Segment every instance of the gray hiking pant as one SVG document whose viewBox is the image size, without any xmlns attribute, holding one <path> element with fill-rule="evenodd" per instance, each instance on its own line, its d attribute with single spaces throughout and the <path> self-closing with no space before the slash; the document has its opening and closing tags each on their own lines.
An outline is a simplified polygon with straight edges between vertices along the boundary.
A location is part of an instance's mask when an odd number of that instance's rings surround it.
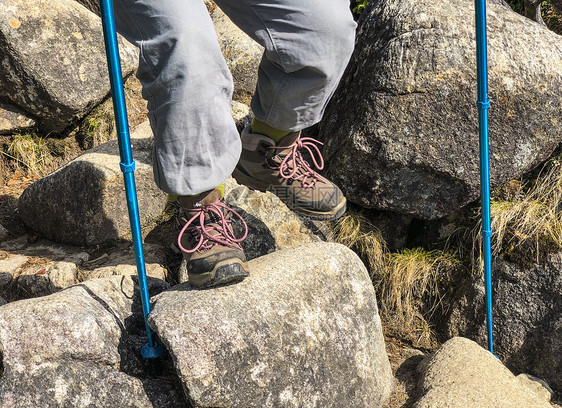
<svg viewBox="0 0 562 408">
<path fill-rule="evenodd" d="M 229 176 L 238 162 L 241 151 L 240 139 L 229 110 L 233 91 L 232 77 L 222 56 L 211 19 L 202 0 L 114 0 L 117 30 L 140 49 L 138 76 L 143 86 L 143 96 L 148 102 L 149 118 L 155 138 L 154 173 L 156 185 L 168 194 L 194 195 L 218 186 Z M 353 50 L 356 26 L 349 9 L 349 0 L 215 0 L 218 6 L 244 31 L 265 48 L 258 74 L 258 84 L 252 103 L 252 109 L 256 118 L 278 129 L 299 130 L 319 122 L 329 99 L 337 86 Z"/>
</svg>

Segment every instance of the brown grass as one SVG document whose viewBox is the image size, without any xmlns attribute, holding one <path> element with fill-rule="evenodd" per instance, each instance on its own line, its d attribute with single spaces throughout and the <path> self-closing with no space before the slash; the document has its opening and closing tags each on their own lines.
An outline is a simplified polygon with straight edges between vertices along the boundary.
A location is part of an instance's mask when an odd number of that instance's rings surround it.
<svg viewBox="0 0 562 408">
<path fill-rule="evenodd" d="M 430 344 L 434 337 L 430 326 L 423 314 L 422 310 L 431 315 L 438 307 L 442 306 L 442 297 L 441 288 L 450 271 L 461 265 L 454 251 L 428 251 L 422 248 L 408 249 L 393 253 L 389 252 L 379 231 L 366 217 L 364 212 L 351 210 L 347 214 L 338 220 L 334 226 L 333 240 L 347 246 L 358 254 L 367 266 L 375 287 L 380 305 L 382 317 L 387 326 L 400 331 L 410 338 L 415 338 L 414 343 Z"/>
<path fill-rule="evenodd" d="M 365 217 L 364 212 L 350 209 L 347 213 L 336 222 L 333 227 L 333 240 L 348 247 L 357 253 L 365 263 L 371 276 L 384 264 L 384 255 L 387 251 L 386 245 L 379 230 Z"/>
<path fill-rule="evenodd" d="M 15 168 L 23 168 L 28 172 L 35 175 L 41 176 L 45 174 L 45 169 L 52 167 L 53 161 L 48 149 L 45 144 L 44 139 L 31 134 L 16 134 L 9 145 L 7 151 L 2 153 L 8 160 L 12 162 Z"/>
<path fill-rule="evenodd" d="M 411 325 L 416 317 L 421 317 L 420 310 L 424 307 L 423 303 L 428 302 L 425 306 L 430 314 L 441 304 L 443 295 L 440 288 L 450 271 L 460 266 L 460 262 L 454 252 L 444 252 L 440 250 L 428 251 L 422 248 L 405 249 L 397 253 L 386 254 L 384 267 L 380 269 L 376 283 L 383 310 L 394 313 L 398 319 L 407 325 Z"/>
<path fill-rule="evenodd" d="M 553 159 L 547 163 L 537 177 L 532 182 L 524 183 L 520 180 L 511 182 L 506 185 L 497 197 L 491 200 L 491 217 L 492 235 L 491 242 L 493 255 L 497 255 L 502 252 L 525 251 L 531 251 L 537 263 L 542 252 L 562 249 L 562 168 L 560 159 Z M 476 262 L 480 270 L 482 269 L 481 250 L 480 221 L 473 234 L 474 238 L 473 244 Z M 506 187 L 509 191 L 506 195 Z"/>
</svg>

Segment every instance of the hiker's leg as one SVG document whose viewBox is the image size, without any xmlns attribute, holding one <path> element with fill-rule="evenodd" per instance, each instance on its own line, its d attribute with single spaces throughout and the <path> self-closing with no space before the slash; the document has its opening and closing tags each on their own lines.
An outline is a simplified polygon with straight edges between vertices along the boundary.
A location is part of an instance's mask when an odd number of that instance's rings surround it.
<svg viewBox="0 0 562 408">
<path fill-rule="evenodd" d="M 215 0 L 220 8 L 243 30 L 266 48 L 258 74 L 258 83 L 252 104 L 252 109 L 257 119 L 277 129 L 290 130 L 299 130 L 310 126 L 320 121 L 328 101 L 335 90 L 352 53 L 354 45 L 356 23 L 353 20 L 348 0 Z"/>
<path fill-rule="evenodd" d="M 143 86 L 143 95 L 148 102 L 149 118 L 155 136 L 154 171 L 156 184 L 167 193 L 179 195 L 194 195 L 214 188 L 223 182 L 231 173 L 239 158 L 241 148 L 239 136 L 229 111 L 233 88 L 231 75 L 222 56 L 213 26 L 203 1 L 168 0 L 164 1 L 144 0 L 115 0 L 117 30 L 140 49 L 139 68 L 137 75 Z"/>
</svg>

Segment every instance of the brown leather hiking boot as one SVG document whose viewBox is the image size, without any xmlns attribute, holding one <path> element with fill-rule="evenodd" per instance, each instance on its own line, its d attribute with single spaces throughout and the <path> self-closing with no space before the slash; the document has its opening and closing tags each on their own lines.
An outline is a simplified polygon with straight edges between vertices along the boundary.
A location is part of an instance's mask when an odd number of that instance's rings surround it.
<svg viewBox="0 0 562 408">
<path fill-rule="evenodd" d="M 294 132 L 287 135 L 277 143 L 266 135 L 252 133 L 247 125 L 241 133 L 242 145 L 243 149 L 239 163 L 233 173 L 234 178 L 240 183 L 257 190 L 274 192 L 290 209 L 311 219 L 318 220 L 335 220 L 344 214 L 346 210 L 346 200 L 341 191 L 335 184 L 320 175 L 313 170 L 303 156 L 303 152 L 307 153 L 315 167 L 319 170 L 323 169 L 324 164 L 322 156 L 318 148 L 314 143 L 321 143 L 312 138 L 301 137 L 301 132 Z"/>
<path fill-rule="evenodd" d="M 249 275 L 246 258 L 240 243 L 247 236 L 247 225 L 239 214 L 227 206 L 221 198 L 221 193 L 218 188 L 195 196 L 179 196 L 176 201 L 177 207 L 176 217 L 182 227 L 178 237 L 178 245 L 187 262 L 188 276 L 190 284 L 199 288 L 205 288 L 239 282 Z M 241 219 L 245 228 L 245 232 L 241 238 L 236 238 L 232 229 L 232 214 Z"/>
</svg>

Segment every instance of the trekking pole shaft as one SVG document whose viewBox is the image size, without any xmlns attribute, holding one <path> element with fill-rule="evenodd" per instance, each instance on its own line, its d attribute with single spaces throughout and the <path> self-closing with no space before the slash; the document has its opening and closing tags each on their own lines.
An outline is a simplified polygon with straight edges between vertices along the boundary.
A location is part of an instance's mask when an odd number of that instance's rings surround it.
<svg viewBox="0 0 562 408">
<path fill-rule="evenodd" d="M 124 178 L 126 196 L 135 254 L 144 319 L 148 340 L 148 349 L 152 350 L 150 357 L 156 357 L 155 351 L 158 347 L 153 340 L 151 331 L 147 321 L 150 307 L 143 250 L 137 198 L 134 174 L 135 165 L 132 154 L 125 98 L 123 88 L 122 76 L 112 0 L 100 0 L 101 15 L 112 95 L 118 138 L 119 149 L 121 161 L 120 165 Z"/>
<path fill-rule="evenodd" d="M 479 125 L 481 189 L 482 221 L 482 232 L 484 267 L 486 308 L 488 347 L 489 351 L 493 353 L 492 297 L 491 270 L 491 238 L 492 232 L 490 214 L 489 150 L 488 127 L 488 111 L 490 104 L 488 93 L 487 50 L 486 19 L 486 9 L 485 0 L 475 0 L 476 18 L 477 66 Z"/>
</svg>

